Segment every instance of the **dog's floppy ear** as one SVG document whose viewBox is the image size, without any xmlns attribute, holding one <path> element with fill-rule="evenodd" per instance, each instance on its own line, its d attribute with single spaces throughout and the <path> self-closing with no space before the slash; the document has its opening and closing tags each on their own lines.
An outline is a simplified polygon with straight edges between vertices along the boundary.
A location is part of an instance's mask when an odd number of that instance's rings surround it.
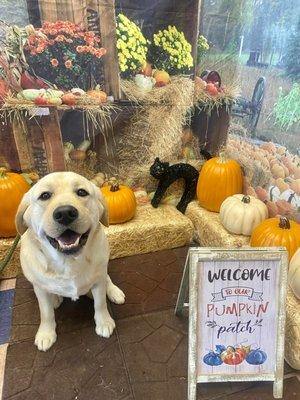
<svg viewBox="0 0 300 400">
<path fill-rule="evenodd" d="M 99 215 L 100 221 L 103 225 L 107 227 L 109 226 L 109 222 L 108 207 L 106 200 L 101 191 L 101 189 L 94 184 L 92 183 L 93 184 L 97 199 L 98 203 Z"/>
<path fill-rule="evenodd" d="M 25 193 L 18 208 L 15 219 L 15 223 L 17 231 L 20 235 L 23 235 L 26 231 L 28 227 L 25 220 L 24 215 L 28 208 L 30 204 L 30 196 L 29 192 Z"/>
</svg>

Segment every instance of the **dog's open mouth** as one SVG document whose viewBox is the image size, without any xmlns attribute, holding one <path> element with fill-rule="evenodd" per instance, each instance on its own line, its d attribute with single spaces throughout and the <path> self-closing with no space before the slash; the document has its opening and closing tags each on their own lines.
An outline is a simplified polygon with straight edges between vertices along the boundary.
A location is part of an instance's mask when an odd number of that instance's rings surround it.
<svg viewBox="0 0 300 400">
<path fill-rule="evenodd" d="M 66 231 L 62 233 L 59 237 L 55 238 L 53 238 L 47 235 L 47 238 L 51 245 L 57 250 L 63 253 L 68 254 L 73 254 L 79 251 L 86 243 L 88 238 L 89 232 L 88 230 L 85 234 L 80 234 L 69 229 L 66 230 Z"/>
</svg>

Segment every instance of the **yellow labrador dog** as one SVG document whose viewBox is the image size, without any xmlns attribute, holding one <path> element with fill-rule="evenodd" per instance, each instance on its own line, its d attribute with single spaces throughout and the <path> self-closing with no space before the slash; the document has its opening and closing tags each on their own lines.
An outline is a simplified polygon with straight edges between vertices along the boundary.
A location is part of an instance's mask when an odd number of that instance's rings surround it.
<svg viewBox="0 0 300 400">
<path fill-rule="evenodd" d="M 24 196 L 17 212 L 16 219 L 16 227 L 21 236 L 21 265 L 25 276 L 33 285 L 40 309 L 40 325 L 35 338 L 35 343 L 39 350 L 47 351 L 56 340 L 56 327 L 54 311 L 62 302 L 63 297 L 69 297 L 75 300 L 80 296 L 86 294 L 91 290 L 94 300 L 95 321 L 97 334 L 108 338 L 116 326 L 108 311 L 106 301 L 106 294 L 111 301 L 120 304 L 124 303 L 125 295 L 118 287 L 113 284 L 107 273 L 107 266 L 109 258 L 109 246 L 102 224 L 108 227 L 108 213 L 106 204 L 100 190 L 92 183 L 83 177 L 72 172 L 58 172 L 49 174 L 36 183 Z"/>
</svg>

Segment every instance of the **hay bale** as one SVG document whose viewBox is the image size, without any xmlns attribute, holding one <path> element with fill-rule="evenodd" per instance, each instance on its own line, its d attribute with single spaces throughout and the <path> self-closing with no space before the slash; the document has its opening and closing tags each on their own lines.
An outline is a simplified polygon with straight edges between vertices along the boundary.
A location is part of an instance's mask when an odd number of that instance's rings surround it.
<svg viewBox="0 0 300 400">
<path fill-rule="evenodd" d="M 218 213 L 211 212 L 204 209 L 200 207 L 198 201 L 194 201 L 189 204 L 185 214 L 192 222 L 194 226 L 195 233 L 194 238 L 201 246 L 208 247 L 241 247 L 249 245 L 249 238 L 241 235 L 235 235 L 230 233 L 224 228 L 220 222 Z"/>
<path fill-rule="evenodd" d="M 193 236 L 193 225 L 189 219 L 172 206 L 166 205 L 161 205 L 156 209 L 149 205 L 138 207 L 135 217 L 129 222 L 122 224 L 112 225 L 108 228 L 104 228 L 109 239 L 111 255 L 110 256 L 111 259 L 138 254 L 140 254 L 173 248 L 180 247 L 190 243 Z"/>
<path fill-rule="evenodd" d="M 111 225 L 109 228 L 105 228 L 105 232 L 108 238 L 110 247 L 110 259 L 151 252 L 179 247 L 189 244 L 193 236 L 193 225 L 189 219 L 172 206 L 168 205 L 161 205 L 156 209 L 149 205 L 138 206 L 135 217 L 129 222 L 122 224 Z M 20 249 L 18 245 L 10 262 L 0 276 L 0 279 L 12 278 L 17 276 L 21 271 L 19 259 Z M 0 239 L 0 259 L 3 258 L 13 242 L 13 239 Z"/>
<path fill-rule="evenodd" d="M 6 267 L 1 273 L 0 271 L 0 279 L 5 279 L 14 278 L 21 272 L 21 268 L 19 260 L 20 246 L 21 245 L 18 245 L 9 263 Z M 0 239 L 0 260 L 2 260 L 5 256 L 7 252 L 8 252 L 14 241 L 14 238 L 9 238 L 7 239 Z"/>
<path fill-rule="evenodd" d="M 181 144 L 182 128 L 185 125 L 188 111 L 193 105 L 193 80 L 182 77 L 174 77 L 169 85 L 161 88 L 154 89 L 146 93 L 142 91 L 132 81 L 123 81 L 121 86 L 127 98 L 139 105 L 136 113 L 133 117 L 129 126 L 122 136 L 117 144 L 117 153 L 119 161 L 119 177 L 123 180 L 128 179 L 133 185 L 145 187 L 149 190 L 153 189 L 154 183 L 153 179 L 149 176 L 149 169 L 155 158 L 159 156 L 162 160 L 171 162 L 178 160 L 180 156 L 182 143 Z"/>
<path fill-rule="evenodd" d="M 291 289 L 288 289 L 287 295 L 286 308 L 286 323 L 285 346 L 285 358 L 289 365 L 293 368 L 300 370 L 300 300 L 295 297 Z"/>
</svg>

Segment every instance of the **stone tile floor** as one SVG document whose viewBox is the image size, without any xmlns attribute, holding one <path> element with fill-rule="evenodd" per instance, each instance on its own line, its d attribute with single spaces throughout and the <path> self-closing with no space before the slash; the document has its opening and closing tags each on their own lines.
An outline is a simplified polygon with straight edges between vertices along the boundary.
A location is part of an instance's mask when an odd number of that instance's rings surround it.
<svg viewBox="0 0 300 400">
<path fill-rule="evenodd" d="M 186 400 L 187 382 L 187 319 L 174 317 L 174 309 L 187 249 L 181 248 L 144 255 L 135 256 L 111 261 L 109 268 L 112 279 L 125 291 L 127 299 L 126 304 L 121 306 L 111 305 L 111 311 L 117 323 L 117 328 L 111 339 L 104 339 L 97 336 L 94 331 L 92 300 L 84 296 L 75 302 L 66 299 L 56 313 L 58 338 L 56 344 L 46 353 L 39 352 L 33 344 L 34 336 L 38 326 L 39 316 L 38 308 L 31 285 L 22 276 L 17 279 L 11 338 L 7 353 L 3 394 L 3 400 L 91 400 L 95 399 L 112 400 Z M 226 383 L 224 384 L 203 384 L 198 386 L 198 399 L 243 400 L 265 400 L 272 399 L 272 384 L 250 383 Z M 300 383 L 296 372 L 286 366 L 284 392 L 284 400 L 300 400 Z"/>
</svg>

